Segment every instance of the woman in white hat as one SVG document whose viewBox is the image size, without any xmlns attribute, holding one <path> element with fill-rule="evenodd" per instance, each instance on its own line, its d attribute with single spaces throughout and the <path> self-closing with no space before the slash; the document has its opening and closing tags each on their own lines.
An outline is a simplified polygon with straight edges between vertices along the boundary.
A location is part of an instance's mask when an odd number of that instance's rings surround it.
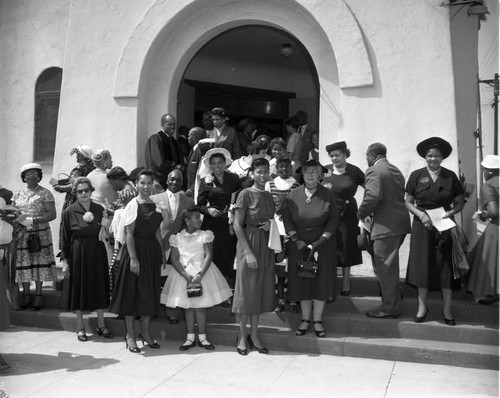
<svg viewBox="0 0 500 398">
<path fill-rule="evenodd" d="M 479 216 L 483 221 L 490 220 L 484 232 L 468 256 L 468 260 L 471 267 L 467 290 L 473 293 L 476 300 L 482 304 L 491 304 L 498 300 L 499 294 L 498 274 L 499 262 L 499 176 L 500 158 L 496 155 L 487 155 L 482 162 L 483 172 L 485 182 L 481 189 L 481 203 L 482 211 Z"/>
<path fill-rule="evenodd" d="M 234 283 L 235 271 L 233 266 L 236 252 L 236 237 L 234 233 L 233 226 L 229 224 L 228 214 L 233 194 L 241 189 L 240 180 L 238 176 L 225 170 L 232 162 L 229 151 L 223 148 L 213 148 L 206 153 L 203 161 L 204 165 L 210 169 L 211 173 L 201 179 L 197 203 L 204 217 L 201 230 L 211 230 L 214 234 L 215 238 L 213 244 L 213 261 L 230 284 Z M 229 302 L 223 305 L 229 307 Z"/>
<path fill-rule="evenodd" d="M 23 310 L 31 307 L 30 283 L 35 280 L 36 286 L 36 296 L 31 310 L 41 310 L 42 302 L 42 282 L 47 281 L 52 281 L 55 262 L 53 252 L 51 232 L 49 222 L 56 218 L 56 213 L 53 194 L 48 190 L 38 185 L 43 176 L 41 164 L 29 163 L 21 167 L 21 180 L 26 183 L 26 187 L 15 193 L 12 199 L 13 205 L 19 209 L 20 214 L 16 221 L 22 225 L 17 240 L 16 282 L 22 283 L 24 297 L 19 309 Z"/>
</svg>

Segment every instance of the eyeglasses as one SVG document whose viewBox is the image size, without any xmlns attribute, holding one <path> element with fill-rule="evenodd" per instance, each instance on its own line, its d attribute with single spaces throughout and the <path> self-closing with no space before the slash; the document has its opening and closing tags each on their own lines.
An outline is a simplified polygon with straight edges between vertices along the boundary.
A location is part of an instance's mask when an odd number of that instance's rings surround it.
<svg viewBox="0 0 500 398">
<path fill-rule="evenodd" d="M 39 174 L 39 172 L 34 170 L 30 171 L 25 172 L 25 176 L 38 176 Z"/>
<path fill-rule="evenodd" d="M 309 170 L 305 170 L 304 169 L 303 174 L 318 174 L 321 172 L 317 169 L 310 169 Z"/>
<path fill-rule="evenodd" d="M 76 190 L 77 194 L 85 194 L 90 192 L 90 188 L 86 188 L 82 189 L 78 189 L 77 192 Z"/>
</svg>

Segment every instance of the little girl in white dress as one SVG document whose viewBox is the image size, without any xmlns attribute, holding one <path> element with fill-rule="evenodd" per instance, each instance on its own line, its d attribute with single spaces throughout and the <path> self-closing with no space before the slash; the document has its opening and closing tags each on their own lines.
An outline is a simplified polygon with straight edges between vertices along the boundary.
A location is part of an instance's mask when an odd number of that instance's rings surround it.
<svg viewBox="0 0 500 398">
<path fill-rule="evenodd" d="M 172 272 L 164 285 L 160 300 L 162 304 L 172 308 L 179 307 L 184 308 L 187 328 L 187 337 L 185 343 L 178 348 L 184 352 L 195 345 L 195 321 L 198 326 L 198 345 L 208 350 L 212 350 L 216 347 L 206 339 L 206 315 L 207 309 L 223 302 L 233 295 L 225 279 L 216 266 L 212 261 L 212 243 L 214 239 L 214 232 L 201 230 L 201 218 L 200 207 L 192 206 L 182 213 L 186 226 L 181 232 L 170 237 L 171 252 L 170 259 L 173 266 L 177 272 Z M 189 282 L 202 284 L 202 295 L 197 297 L 188 297 L 187 286 Z"/>
</svg>

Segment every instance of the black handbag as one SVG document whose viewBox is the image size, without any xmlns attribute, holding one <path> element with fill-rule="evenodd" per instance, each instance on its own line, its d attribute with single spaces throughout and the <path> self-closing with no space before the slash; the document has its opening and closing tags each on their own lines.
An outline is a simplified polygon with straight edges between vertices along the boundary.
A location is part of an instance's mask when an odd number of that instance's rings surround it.
<svg viewBox="0 0 500 398">
<path fill-rule="evenodd" d="M 38 224 L 35 220 L 33 223 L 33 229 L 29 234 L 27 244 L 29 253 L 37 253 L 37 252 L 41 251 L 41 243 L 38 230 Z"/>
<path fill-rule="evenodd" d="M 199 283 L 188 282 L 187 285 L 187 295 L 189 298 L 198 297 L 202 296 L 203 290 L 202 292 L 202 287 L 201 283 L 197 282 Z"/>
<path fill-rule="evenodd" d="M 31 253 L 35 253 L 41 251 L 41 243 L 38 231 L 34 232 L 30 232 L 27 243 L 28 245 L 28 251 Z"/>
<path fill-rule="evenodd" d="M 317 262 L 313 260 L 306 260 L 300 259 L 297 265 L 297 273 L 299 277 L 312 279 L 316 277 L 318 266 Z"/>
</svg>

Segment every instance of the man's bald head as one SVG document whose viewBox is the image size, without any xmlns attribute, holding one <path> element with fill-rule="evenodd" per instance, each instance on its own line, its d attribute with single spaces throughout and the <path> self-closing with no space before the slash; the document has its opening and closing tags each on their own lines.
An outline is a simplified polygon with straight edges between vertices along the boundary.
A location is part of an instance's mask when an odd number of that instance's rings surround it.
<svg viewBox="0 0 500 398">
<path fill-rule="evenodd" d="M 178 169 L 174 169 L 168 174 L 167 181 L 167 188 L 170 192 L 175 193 L 179 192 L 181 190 L 183 182 L 183 178 L 182 174 Z"/>
<path fill-rule="evenodd" d="M 162 115 L 161 120 L 161 125 L 164 132 L 171 135 L 174 134 L 176 125 L 176 121 L 175 117 L 171 114 L 166 114 Z"/>
<path fill-rule="evenodd" d="M 206 130 L 200 127 L 194 127 L 189 131 L 188 136 L 188 141 L 190 146 L 193 147 L 198 143 L 201 139 L 206 138 Z"/>
</svg>

